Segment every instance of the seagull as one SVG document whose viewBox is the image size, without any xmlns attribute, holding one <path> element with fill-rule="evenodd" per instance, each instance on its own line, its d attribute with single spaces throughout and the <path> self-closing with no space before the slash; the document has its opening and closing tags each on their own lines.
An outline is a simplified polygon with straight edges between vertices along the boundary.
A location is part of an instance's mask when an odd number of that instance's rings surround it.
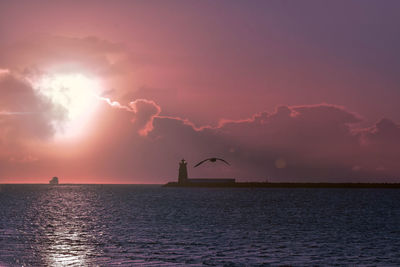
<svg viewBox="0 0 400 267">
<path fill-rule="evenodd" d="M 230 165 L 228 162 L 223 159 L 219 158 L 209 158 L 207 159 L 206 159 L 196 164 L 194 167 L 196 167 L 207 161 L 216 162 L 218 160 L 219 160 L 227 164 L 228 165 Z"/>
</svg>

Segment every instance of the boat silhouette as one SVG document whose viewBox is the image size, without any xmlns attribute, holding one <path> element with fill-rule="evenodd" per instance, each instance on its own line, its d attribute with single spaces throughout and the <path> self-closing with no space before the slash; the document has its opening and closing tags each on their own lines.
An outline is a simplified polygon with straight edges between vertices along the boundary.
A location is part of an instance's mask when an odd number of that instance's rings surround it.
<svg viewBox="0 0 400 267">
<path fill-rule="evenodd" d="M 58 185 L 59 184 L 59 180 L 58 177 L 53 177 L 49 182 L 49 184 L 54 185 Z"/>
</svg>

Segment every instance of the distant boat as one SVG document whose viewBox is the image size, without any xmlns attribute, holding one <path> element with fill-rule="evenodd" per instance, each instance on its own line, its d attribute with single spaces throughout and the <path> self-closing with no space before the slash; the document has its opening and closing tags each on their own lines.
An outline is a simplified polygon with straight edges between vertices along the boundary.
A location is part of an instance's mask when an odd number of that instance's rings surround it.
<svg viewBox="0 0 400 267">
<path fill-rule="evenodd" d="M 58 185 L 59 183 L 58 177 L 53 177 L 49 182 L 49 184 L 54 185 Z"/>
</svg>

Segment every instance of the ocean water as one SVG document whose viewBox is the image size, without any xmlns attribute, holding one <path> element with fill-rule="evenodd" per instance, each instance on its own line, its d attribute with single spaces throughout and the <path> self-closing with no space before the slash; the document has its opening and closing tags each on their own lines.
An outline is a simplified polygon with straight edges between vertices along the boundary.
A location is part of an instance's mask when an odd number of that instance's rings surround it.
<svg viewBox="0 0 400 267">
<path fill-rule="evenodd" d="M 173 266 L 276 266 L 344 265 L 400 266 L 400 189 L 305 189 L 187 188 L 163 188 L 159 186 L 119 185 L 0 185 L 0 266 L 130 266 L 134 265 Z"/>
</svg>

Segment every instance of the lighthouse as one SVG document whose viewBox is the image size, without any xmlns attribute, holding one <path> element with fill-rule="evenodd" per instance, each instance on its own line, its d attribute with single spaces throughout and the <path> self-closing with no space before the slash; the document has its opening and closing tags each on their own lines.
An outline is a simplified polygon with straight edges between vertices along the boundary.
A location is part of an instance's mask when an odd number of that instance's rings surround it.
<svg viewBox="0 0 400 267">
<path fill-rule="evenodd" d="M 179 166 L 178 183 L 181 184 L 186 184 L 188 180 L 187 166 L 187 162 L 183 159 L 179 162 Z"/>
<path fill-rule="evenodd" d="M 235 184 L 235 179 L 229 178 L 195 178 L 189 179 L 188 177 L 187 164 L 187 160 L 186 162 L 184 158 L 179 162 L 178 183 L 174 182 L 175 186 L 182 186 L 186 187 L 191 186 L 201 186 L 205 187 L 222 186 L 231 186 Z M 214 162 L 210 159 L 206 159 L 212 161 L 210 162 Z"/>
</svg>

